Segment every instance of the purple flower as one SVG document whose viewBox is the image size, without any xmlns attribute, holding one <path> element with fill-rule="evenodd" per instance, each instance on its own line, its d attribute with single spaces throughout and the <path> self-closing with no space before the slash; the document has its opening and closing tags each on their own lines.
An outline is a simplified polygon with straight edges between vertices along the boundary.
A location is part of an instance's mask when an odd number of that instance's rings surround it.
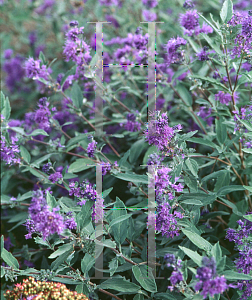
<svg viewBox="0 0 252 300">
<path fill-rule="evenodd" d="M 209 60 L 209 55 L 210 53 L 205 51 L 209 50 L 208 49 L 208 47 L 203 47 L 203 49 L 197 54 L 196 55 L 200 61 L 205 61 Z"/>
<path fill-rule="evenodd" d="M 94 155 L 94 154 L 96 147 L 97 143 L 94 139 L 91 143 L 89 143 L 86 150 L 87 150 L 88 157 L 93 157 Z"/>
<path fill-rule="evenodd" d="M 55 183 L 62 179 L 63 177 L 61 173 L 60 172 L 56 172 L 52 174 L 51 174 L 48 179 L 53 183 Z"/>
<path fill-rule="evenodd" d="M 99 1 L 101 5 L 110 6 L 114 6 L 112 5 L 117 6 L 118 6 L 119 3 L 118 0 L 99 0 Z"/>
<path fill-rule="evenodd" d="M 178 63 L 182 61 L 184 57 L 184 55 L 183 51 L 178 51 L 178 50 L 182 45 L 186 45 L 187 41 L 184 39 L 180 37 L 170 39 L 167 44 L 166 46 L 167 54 L 167 64 L 168 66 L 173 63 Z"/>
<path fill-rule="evenodd" d="M 142 2 L 148 9 L 156 7 L 158 5 L 158 1 L 156 0 L 142 0 Z"/>
<path fill-rule="evenodd" d="M 189 9 L 193 8 L 195 6 L 193 2 L 190 0 L 186 0 L 183 5 L 184 8 Z"/>
<path fill-rule="evenodd" d="M 209 258 L 205 257 L 203 257 L 202 262 L 202 267 L 197 268 L 197 273 L 195 277 L 199 280 L 198 281 L 195 286 L 195 290 L 198 291 L 202 289 L 201 294 L 205 300 L 209 294 L 212 298 L 215 294 L 220 294 L 224 292 L 228 287 L 227 283 L 226 285 L 226 280 L 224 276 L 219 277 L 216 273 L 216 263 L 214 257 Z"/>
<path fill-rule="evenodd" d="M 179 124 L 178 127 L 169 127 L 167 113 L 164 113 L 160 114 L 160 111 L 157 111 L 153 114 L 152 112 L 152 117 L 156 115 L 156 121 L 155 119 L 149 120 L 149 122 L 151 126 L 148 125 L 148 129 L 144 131 L 145 137 L 151 146 L 152 145 L 156 145 L 159 150 L 163 151 L 174 152 L 172 151 L 174 150 L 169 147 L 171 141 L 175 136 L 176 133 L 175 130 L 179 130 L 183 127 Z"/>
<path fill-rule="evenodd" d="M 212 112 L 212 111 L 211 107 L 208 107 L 208 108 L 204 106 L 202 106 L 201 105 L 200 110 L 197 114 L 199 116 L 207 122 L 208 126 L 211 126 L 213 122 L 214 119 L 215 118 L 210 116 Z"/>
<path fill-rule="evenodd" d="M 47 69 L 46 65 L 44 65 L 40 66 L 41 60 L 34 60 L 31 56 L 26 62 L 25 64 L 26 76 L 29 78 L 37 79 L 42 78 L 46 80 L 49 80 L 49 74 L 53 71 L 49 68 Z"/>
<path fill-rule="evenodd" d="M 223 104 L 228 105 L 231 101 L 232 103 L 232 96 L 230 94 L 226 94 L 222 91 L 220 91 L 216 94 L 215 95 L 215 100 L 218 101 Z M 237 93 L 235 91 L 234 96 L 235 102 L 238 98 Z"/>
<path fill-rule="evenodd" d="M 12 165 L 16 164 L 20 164 L 21 161 L 19 157 L 18 159 L 15 154 L 20 152 L 20 151 L 17 144 L 16 143 L 18 140 L 19 139 L 14 136 L 9 139 L 11 139 L 10 143 L 6 143 L 6 138 L 2 134 L 1 139 L 1 145 L 0 149 L 1 155 L 1 160 L 7 161 L 6 162 L 7 164 Z"/>
<path fill-rule="evenodd" d="M 4 52 L 4 59 L 10 59 L 13 54 L 13 50 L 11 49 L 6 49 Z"/>
<path fill-rule="evenodd" d="M 145 20 L 146 21 L 147 21 L 151 22 L 156 20 L 157 18 L 157 14 L 154 12 L 147 10 L 143 10 L 143 13 L 142 13 Z"/>
<path fill-rule="evenodd" d="M 189 10 L 184 14 L 180 15 L 180 25 L 184 27 L 185 29 L 190 31 L 195 30 L 198 25 L 199 25 L 199 20 L 198 22 L 199 17 L 197 13 L 197 10 Z"/>
<path fill-rule="evenodd" d="M 162 233 L 162 236 L 166 236 L 168 238 L 172 238 L 179 235 L 180 228 L 177 224 L 177 218 L 181 219 L 184 217 L 180 214 L 178 214 L 177 217 L 172 212 L 171 206 L 167 203 L 163 203 L 163 204 L 158 205 L 157 212 L 156 225 L 156 229 Z"/>
<path fill-rule="evenodd" d="M 28 210 L 29 212 L 29 220 L 28 218 L 25 225 L 28 232 L 25 236 L 26 240 L 32 238 L 32 233 L 36 233 L 40 234 L 44 240 L 52 234 L 56 233 L 60 234 L 64 231 L 65 227 L 64 220 L 63 216 L 58 213 L 59 208 L 54 208 L 50 211 L 45 198 L 42 190 L 35 191 L 32 199 L 31 204 Z"/>
<path fill-rule="evenodd" d="M 141 129 L 141 125 L 140 123 L 136 121 L 136 117 L 134 113 L 129 113 L 127 116 L 127 123 L 125 125 L 125 129 L 128 131 L 135 132 L 140 130 Z"/>
<path fill-rule="evenodd" d="M 5 57 L 6 61 L 3 64 L 3 69 L 6 74 L 5 83 L 9 91 L 12 92 L 16 89 L 20 91 L 24 90 L 23 83 L 23 79 L 25 75 L 25 72 L 23 67 L 23 63 L 24 59 L 22 56 L 18 55 L 12 58 L 11 57 L 11 56 L 13 52 L 10 48 L 5 51 Z"/>
<path fill-rule="evenodd" d="M 86 179 L 80 184 L 76 181 L 77 182 L 71 182 L 69 185 L 70 188 L 69 193 L 70 196 L 74 195 L 75 196 L 81 200 L 83 200 L 82 201 L 76 204 L 83 205 L 84 205 L 86 201 L 86 200 L 90 200 L 95 201 L 97 193 L 92 184 Z"/>
</svg>

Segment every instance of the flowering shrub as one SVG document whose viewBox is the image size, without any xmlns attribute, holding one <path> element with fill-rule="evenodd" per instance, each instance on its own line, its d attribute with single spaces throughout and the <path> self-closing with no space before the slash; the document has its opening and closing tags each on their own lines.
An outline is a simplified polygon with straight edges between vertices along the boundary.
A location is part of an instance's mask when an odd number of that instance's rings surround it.
<svg viewBox="0 0 252 300">
<path fill-rule="evenodd" d="M 251 97 L 252 77 L 252 3 L 246 0 L 204 1 L 162 1 L 152 0 L 132 1 L 113 0 L 56 1 L 52 0 L 18 1 L 0 1 L 3 87 L 1 99 L 1 294 L 7 299 L 116 299 L 120 300 L 169 299 L 235 299 L 246 300 L 252 297 L 252 103 Z"/>
</svg>

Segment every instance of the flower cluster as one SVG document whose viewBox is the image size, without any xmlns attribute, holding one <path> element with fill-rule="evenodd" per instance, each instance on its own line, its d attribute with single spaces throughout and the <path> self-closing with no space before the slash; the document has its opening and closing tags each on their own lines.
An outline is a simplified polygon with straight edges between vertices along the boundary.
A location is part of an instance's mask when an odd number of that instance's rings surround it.
<svg viewBox="0 0 252 300">
<path fill-rule="evenodd" d="M 177 130 L 181 130 L 183 128 L 180 124 L 176 126 L 172 127 L 169 127 L 168 122 L 168 118 L 167 113 L 164 113 L 160 114 L 160 111 L 156 111 L 153 113 L 151 113 L 152 117 L 156 117 L 157 118 L 153 120 L 153 119 L 149 121 L 150 125 L 149 123 L 147 130 L 144 131 L 145 137 L 151 146 L 152 145 L 156 145 L 158 149 L 158 150 L 165 151 L 172 154 L 174 153 L 174 148 L 172 144 L 174 138 Z"/>
<path fill-rule="evenodd" d="M 169 203 L 165 202 L 166 203 L 160 203 L 157 208 L 156 229 L 162 233 L 162 236 L 166 236 L 168 238 L 172 238 L 179 235 L 180 228 L 178 225 L 177 219 L 182 219 L 183 215 L 179 211 L 173 210 Z"/>
<path fill-rule="evenodd" d="M 199 60 L 201 61 L 205 61 L 209 60 L 209 54 L 211 53 L 207 52 L 208 48 L 209 47 L 204 46 L 202 50 L 197 54 L 196 54 Z"/>
<path fill-rule="evenodd" d="M 180 37 L 176 37 L 178 38 L 173 38 L 169 40 L 166 46 L 167 54 L 167 66 L 174 63 L 179 63 L 184 60 L 184 52 L 183 50 L 179 51 L 179 48 L 184 45 L 186 45 L 187 41 L 184 39 Z"/>
<path fill-rule="evenodd" d="M 181 14 L 180 17 L 180 24 L 184 29 L 184 34 L 185 34 L 189 36 L 195 35 L 199 35 L 201 33 L 206 33 L 204 34 L 212 33 L 213 31 L 212 27 L 208 25 L 204 24 L 203 25 L 201 28 L 199 25 L 199 20 L 198 22 L 199 16 L 196 10 L 188 10 L 185 14 Z M 189 2 L 184 4 L 186 7 L 187 8 L 193 5 Z"/>
<path fill-rule="evenodd" d="M 27 279 L 23 279 L 23 284 L 17 283 L 12 291 L 8 290 L 4 293 L 4 297 L 8 300 L 20 300 L 18 299 L 26 300 L 49 299 L 53 300 L 66 299 L 73 300 L 77 299 L 82 300 L 89 300 L 84 294 L 80 294 L 75 291 L 74 292 L 67 289 L 65 285 L 61 283 L 56 282 L 36 281 L 32 276 Z"/>
<path fill-rule="evenodd" d="M 111 164 L 108 162 L 104 163 L 106 162 L 101 162 L 102 168 L 102 175 L 106 175 L 109 171 L 110 172 L 113 167 L 118 167 L 118 164 L 116 160 L 113 164 Z"/>
<path fill-rule="evenodd" d="M 50 127 L 50 123 L 51 111 L 49 110 L 49 106 L 50 104 L 46 97 L 42 97 L 44 98 L 40 98 L 39 101 L 38 105 L 39 109 L 36 110 L 34 114 L 34 121 L 37 123 L 38 127 L 47 131 Z"/>
<path fill-rule="evenodd" d="M 13 53 L 13 49 L 9 49 L 5 50 L 4 55 L 5 60 L 3 64 L 3 69 L 6 73 L 7 75 L 5 79 L 5 84 L 9 91 L 13 93 L 16 90 L 22 90 L 22 82 L 25 75 L 24 69 L 22 65 L 23 65 L 24 58 L 22 56 L 18 55 L 14 57 L 12 57 Z"/>
<path fill-rule="evenodd" d="M 129 113 L 127 116 L 127 123 L 125 125 L 125 129 L 128 131 L 135 132 L 140 130 L 141 129 L 141 125 L 137 120 L 136 122 L 136 117 L 134 113 Z"/>
<path fill-rule="evenodd" d="M 211 126 L 213 122 L 214 118 L 214 117 L 211 116 L 212 111 L 211 107 L 201 106 L 199 112 L 196 114 L 199 116 L 207 122 L 208 126 Z"/>
<path fill-rule="evenodd" d="M 87 150 L 88 157 L 94 157 L 94 153 L 96 148 L 97 143 L 94 139 L 93 141 L 89 143 L 86 150 Z"/>
<path fill-rule="evenodd" d="M 235 45 L 230 51 L 231 55 L 235 57 L 235 56 L 239 57 L 242 55 L 246 54 L 250 54 L 252 47 L 252 36 L 251 32 L 252 20 L 252 16 L 248 15 L 243 12 L 235 12 L 233 15 L 232 19 L 227 23 L 232 26 L 241 25 L 242 29 L 236 36 L 234 40 Z"/>
<path fill-rule="evenodd" d="M 96 199 L 97 194 L 93 184 L 91 183 L 86 179 L 81 183 L 80 184 L 76 181 L 77 182 L 71 182 L 69 185 L 70 188 L 69 193 L 70 196 L 74 195 L 75 196 L 81 200 L 81 201 L 76 204 L 83 206 L 81 205 L 84 205 L 88 199 L 89 200 L 95 201 Z"/>
<path fill-rule="evenodd" d="M 44 240 L 52 234 L 56 233 L 60 234 L 65 230 L 66 226 L 64 222 L 64 217 L 60 214 L 56 212 L 59 211 L 59 208 L 53 208 L 51 212 L 44 196 L 43 191 L 38 190 L 35 191 L 32 199 L 31 204 L 28 210 L 29 212 L 29 218 L 26 222 L 26 228 L 28 232 L 25 236 L 26 240 L 32 238 L 32 233 L 36 233 L 41 234 Z"/>
<path fill-rule="evenodd" d="M 195 291 L 200 291 L 201 289 L 201 294 L 205 300 L 209 294 L 212 298 L 216 294 L 221 294 L 229 287 L 226 283 L 226 278 L 223 276 L 217 276 L 216 269 L 216 263 L 214 257 L 209 258 L 205 257 L 203 257 L 202 262 L 202 267 L 197 268 L 197 273 L 195 277 L 196 277 L 198 281 L 195 286 Z"/>
<path fill-rule="evenodd" d="M 173 271 L 169 279 L 172 285 L 167 287 L 172 291 L 176 288 L 176 285 L 183 281 L 183 275 L 181 271 L 182 263 L 181 259 L 176 259 L 174 254 L 169 254 L 169 253 L 164 256 L 164 258 L 167 267 L 173 267 Z"/>
<path fill-rule="evenodd" d="M 41 90 L 43 89 L 45 85 L 39 81 L 37 80 L 40 79 L 44 79 L 45 81 L 49 81 L 50 79 L 50 74 L 52 73 L 52 69 L 47 67 L 46 65 L 42 64 L 41 60 L 34 60 L 31 56 L 25 63 L 24 68 L 25 66 L 26 76 L 29 78 L 31 78 L 37 81 Z"/>
<path fill-rule="evenodd" d="M 5 160 L 8 165 L 19 164 L 20 164 L 21 161 L 20 158 L 16 157 L 16 155 L 15 154 L 20 152 L 19 148 L 16 142 L 18 141 L 18 138 L 13 136 L 13 137 L 9 138 L 12 140 L 8 143 L 6 140 L 5 136 L 2 135 L 1 138 L 1 160 Z"/>
<path fill-rule="evenodd" d="M 83 79 L 83 73 L 86 65 L 90 62 L 91 58 L 90 51 L 90 46 L 79 36 L 82 36 L 84 27 L 82 27 L 78 28 L 78 22 L 73 20 L 70 24 L 71 28 L 70 29 L 66 34 L 66 39 L 63 51 L 63 53 L 65 56 L 65 61 L 71 61 L 75 62 L 77 66 L 76 71 L 74 78 L 77 79 L 81 76 Z"/>
<path fill-rule="evenodd" d="M 62 180 L 63 177 L 61 173 L 60 172 L 56 172 L 52 174 L 51 174 L 48 179 L 53 183 L 55 183 Z"/>
<path fill-rule="evenodd" d="M 232 96 L 229 94 L 225 94 L 223 91 L 219 91 L 216 95 L 215 93 L 215 100 L 218 101 L 223 104 L 228 105 L 231 101 L 232 103 Z M 236 102 L 238 98 L 238 97 L 237 93 L 234 93 L 234 101 Z"/>
<path fill-rule="evenodd" d="M 239 226 L 238 229 L 234 229 L 230 228 L 227 230 L 226 239 L 235 243 L 235 249 L 239 251 L 239 257 L 235 261 L 236 266 L 238 270 L 238 272 L 246 274 L 252 274 L 252 244 L 251 240 L 252 236 L 252 222 L 248 220 L 238 220 L 237 222 Z M 230 286 L 234 288 L 237 288 L 243 292 L 241 299 L 245 300 L 252 296 L 252 280 L 244 280 L 242 281 L 238 281 L 237 284 Z M 251 212 L 246 215 L 251 216 Z"/>
</svg>

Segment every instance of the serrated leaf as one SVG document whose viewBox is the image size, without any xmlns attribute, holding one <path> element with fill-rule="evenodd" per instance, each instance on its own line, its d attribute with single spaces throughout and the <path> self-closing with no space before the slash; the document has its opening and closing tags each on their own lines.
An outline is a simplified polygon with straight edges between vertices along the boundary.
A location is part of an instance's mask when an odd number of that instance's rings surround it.
<svg viewBox="0 0 252 300">
<path fill-rule="evenodd" d="M 52 211 L 52 208 L 56 208 L 57 206 L 58 205 L 56 200 L 54 196 L 49 193 L 49 191 L 46 192 L 46 197 L 47 205 L 48 205 L 50 210 Z"/>
<path fill-rule="evenodd" d="M 141 285 L 144 289 L 150 292 L 157 292 L 157 288 L 155 280 L 150 267 L 146 268 L 148 267 L 145 265 L 135 265 L 132 267 L 132 271 L 136 279 Z M 148 274 L 147 272 L 148 269 Z"/>
<path fill-rule="evenodd" d="M 118 227 L 118 224 L 126 220 L 131 217 L 131 214 L 125 214 L 127 215 L 120 216 L 112 220 L 109 224 L 110 227 L 108 229 L 109 232 L 109 229 L 113 227 L 113 226 L 117 224 Z"/>
<path fill-rule="evenodd" d="M 146 144 L 144 139 L 141 139 L 137 141 L 131 146 L 130 150 L 129 161 L 131 163 L 132 163 L 136 162 Z"/>
<path fill-rule="evenodd" d="M 112 277 L 116 270 L 117 270 L 118 266 L 118 258 L 116 257 L 114 257 L 109 263 L 110 276 Z"/>
<path fill-rule="evenodd" d="M 218 264 L 219 260 L 220 261 L 222 257 L 222 252 L 221 248 L 219 244 L 219 242 L 215 244 L 212 248 L 211 252 L 213 256 L 214 256 L 217 264 Z"/>
<path fill-rule="evenodd" d="M 188 141 L 190 142 L 199 144 L 208 146 L 214 148 L 217 146 L 212 142 L 202 138 L 198 138 L 194 137 L 193 138 L 189 138 Z"/>
</svg>

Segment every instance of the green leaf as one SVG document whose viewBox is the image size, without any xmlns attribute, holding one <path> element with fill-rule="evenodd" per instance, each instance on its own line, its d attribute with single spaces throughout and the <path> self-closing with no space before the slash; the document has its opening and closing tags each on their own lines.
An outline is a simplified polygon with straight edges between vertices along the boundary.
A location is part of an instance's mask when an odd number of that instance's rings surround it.
<svg viewBox="0 0 252 300">
<path fill-rule="evenodd" d="M 5 96 L 1 90 L 1 114 L 4 116 L 5 120 L 9 120 L 11 111 L 10 103 L 8 97 L 5 97 Z"/>
<path fill-rule="evenodd" d="M 19 196 L 17 197 L 17 201 L 22 201 L 32 197 L 33 195 L 33 191 L 29 191 L 27 192 L 21 196 Z"/>
<path fill-rule="evenodd" d="M 1 238 L 1 252 L 2 254 L 2 250 L 4 249 L 4 235 L 2 235 Z"/>
<path fill-rule="evenodd" d="M 66 261 L 70 254 L 71 256 L 73 249 L 72 247 L 71 249 L 65 252 L 58 256 L 56 260 L 52 262 L 51 266 L 52 270 L 57 270 L 60 265 Z"/>
<path fill-rule="evenodd" d="M 252 222 L 252 215 L 251 214 L 249 215 L 244 215 L 243 217 L 248 220 Z"/>
<path fill-rule="evenodd" d="M 80 109 L 83 103 L 83 94 L 80 87 L 79 86 L 77 82 L 75 82 L 72 87 L 71 94 L 71 96 L 73 103 L 76 107 Z"/>
<path fill-rule="evenodd" d="M 92 209 L 91 208 L 94 204 L 94 202 L 89 200 L 89 201 L 86 202 L 85 205 L 82 205 L 81 210 L 78 214 L 76 220 L 79 231 L 81 231 L 91 220 Z"/>
<path fill-rule="evenodd" d="M 5 273 L 5 269 L 2 265 L 1 267 L 1 278 L 4 277 Z M 3 298 L 3 295 L 2 296 Z"/>
<path fill-rule="evenodd" d="M 158 293 L 154 295 L 154 298 L 158 300 L 177 300 L 179 299 L 168 292 L 164 293 L 163 291 L 162 293 Z"/>
<path fill-rule="evenodd" d="M 131 163 L 132 163 L 136 162 L 139 156 L 140 156 L 143 149 L 146 145 L 145 140 L 143 139 L 141 139 L 137 141 L 131 146 L 130 150 L 129 161 Z"/>
<path fill-rule="evenodd" d="M 226 279 L 231 281 L 244 280 L 252 280 L 252 276 L 241 273 L 240 273 L 230 270 L 226 271 L 225 271 L 220 275 L 224 275 Z"/>
<path fill-rule="evenodd" d="M 189 138 L 188 141 L 191 142 L 199 144 L 208 146 L 214 148 L 217 146 L 212 142 L 202 138 L 198 138 L 194 137 L 193 138 Z"/>
<path fill-rule="evenodd" d="M 68 71 L 67 72 L 63 77 L 60 84 L 61 88 L 62 88 L 67 78 L 71 75 L 75 75 L 76 71 L 76 65 L 74 66 Z"/>
<path fill-rule="evenodd" d="M 191 190 L 198 191 L 198 186 L 196 178 L 192 176 L 184 176 L 184 181 L 185 183 Z"/>
<path fill-rule="evenodd" d="M 187 158 L 185 162 L 187 166 L 191 172 L 195 177 L 198 177 L 198 165 L 196 161 L 192 159 L 188 158 Z"/>
<path fill-rule="evenodd" d="M 242 186 L 247 190 L 251 192 L 252 192 L 252 187 L 250 186 L 244 186 L 246 185 Z"/>
<path fill-rule="evenodd" d="M 84 277 L 87 277 L 88 275 L 88 271 L 92 268 L 95 263 L 95 258 L 93 257 L 88 253 L 87 252 L 81 261 L 81 269 L 84 275 Z"/>
<path fill-rule="evenodd" d="M 71 243 L 65 244 L 59 247 L 55 252 L 51 254 L 48 258 L 52 259 L 62 255 L 65 253 L 71 251 L 69 250 L 73 250 L 73 244 L 74 244 L 72 241 Z"/>
<path fill-rule="evenodd" d="M 131 173 L 118 173 L 116 174 L 112 173 L 113 176 L 119 179 L 120 179 L 131 182 L 137 183 L 148 184 L 148 176 L 146 175 L 139 175 Z"/>
<path fill-rule="evenodd" d="M 231 19 L 233 15 L 233 4 L 231 0 L 225 0 L 225 2 L 223 4 L 222 8 L 220 12 L 220 16 L 224 24 L 225 23 L 226 23 L 231 20 Z"/>
<path fill-rule="evenodd" d="M 150 267 L 146 268 L 148 267 L 145 265 L 135 265 L 132 267 L 132 271 L 136 279 L 141 285 L 144 289 L 150 292 L 157 292 L 157 288 L 156 283 L 154 277 L 152 273 L 152 269 Z M 148 273 L 147 272 L 148 269 Z"/>
<path fill-rule="evenodd" d="M 31 159 L 31 156 L 27 149 L 21 145 L 20 148 L 21 157 L 24 157 L 22 158 L 26 161 L 24 162 L 30 163 Z"/>
<path fill-rule="evenodd" d="M 46 132 L 42 129 L 36 129 L 31 133 L 26 135 L 29 136 L 37 136 L 38 135 L 49 136 L 47 132 Z"/>
<path fill-rule="evenodd" d="M 176 88 L 179 94 L 184 101 L 187 106 L 191 107 L 192 103 L 192 98 L 191 94 L 186 87 L 182 84 L 178 84 Z"/>
<path fill-rule="evenodd" d="M 222 252 L 221 248 L 219 244 L 219 242 L 215 244 L 212 248 L 211 252 L 215 259 L 218 265 L 219 260 L 220 261 L 222 257 Z"/>
<path fill-rule="evenodd" d="M 129 294 L 136 293 L 141 289 L 140 286 L 139 286 L 134 283 L 128 281 L 123 278 L 111 278 L 107 280 L 98 285 L 97 288 L 108 289 L 116 290 L 117 291 L 124 292 Z"/>
<path fill-rule="evenodd" d="M 135 295 L 136 296 L 132 299 L 135 300 L 144 300 L 144 296 L 142 294 L 139 294 Z"/>
<path fill-rule="evenodd" d="M 93 162 L 88 159 L 80 158 L 82 159 L 76 159 L 76 161 L 71 164 L 70 165 L 68 171 L 68 173 L 77 173 L 90 168 L 96 165 L 91 163 Z"/>
<path fill-rule="evenodd" d="M 111 278 L 117 269 L 118 267 L 118 260 L 117 256 L 113 258 L 109 263 L 110 276 Z"/>
<path fill-rule="evenodd" d="M 193 251 L 187 248 L 180 246 L 178 247 L 189 257 L 200 267 L 201 267 L 201 263 L 202 257 L 195 251 Z"/>
<path fill-rule="evenodd" d="M 242 151 L 246 153 L 252 153 L 252 149 L 247 149 L 243 148 Z"/>
<path fill-rule="evenodd" d="M 3 248 L 1 252 L 1 257 L 5 262 L 7 265 L 15 269 L 19 269 L 19 264 L 17 259 L 9 252 L 4 248 Z"/>
<path fill-rule="evenodd" d="M 52 209 L 57 207 L 57 205 L 58 205 L 56 200 L 54 196 L 49 193 L 49 191 L 47 191 L 46 196 L 47 204 L 52 212 Z"/>
<path fill-rule="evenodd" d="M 127 235 L 128 225 L 128 217 L 124 217 L 128 215 L 127 214 L 124 203 L 117 197 L 116 196 L 116 201 L 114 204 L 114 209 L 112 213 L 112 219 L 113 217 L 112 223 L 116 218 L 115 224 L 117 224 L 117 226 L 113 226 L 113 232 L 115 240 L 117 243 L 122 244 L 125 240 Z M 125 219 L 121 222 L 119 220 L 120 217 Z"/>
<path fill-rule="evenodd" d="M 216 117 L 215 122 L 217 137 L 217 139 L 220 145 L 223 145 L 225 142 L 227 138 L 227 129 L 225 124 L 224 123 L 225 120 L 224 120 L 223 116 L 220 116 L 218 120 Z"/>
<path fill-rule="evenodd" d="M 198 14 L 207 24 L 211 26 L 218 35 L 223 39 L 221 32 L 217 29 L 219 28 L 217 28 L 208 20 L 202 15 L 198 13 Z"/>
<path fill-rule="evenodd" d="M 41 163 L 50 158 L 52 155 L 57 154 L 59 153 L 55 152 L 54 153 L 50 153 L 43 156 L 31 163 L 31 166 L 38 168 L 39 168 Z"/>
<path fill-rule="evenodd" d="M 210 251 L 212 247 L 212 245 L 207 241 L 199 235 L 192 231 L 188 229 L 182 229 L 182 231 L 190 240 L 193 243 L 199 248 L 201 249 Z"/>
<path fill-rule="evenodd" d="M 77 285 L 75 289 L 76 292 L 80 294 L 82 293 L 83 294 L 87 296 L 88 296 L 90 292 L 89 291 L 88 287 L 86 283 L 82 283 L 82 284 Z"/>
<path fill-rule="evenodd" d="M 239 185 L 231 185 L 229 186 L 225 186 L 219 189 L 218 193 L 217 191 L 217 196 L 222 196 L 230 193 L 236 191 L 240 191 L 244 190 L 244 187 Z"/>
<path fill-rule="evenodd" d="M 203 206 L 203 203 L 199 200 L 191 199 L 187 199 L 189 200 L 185 200 L 180 203 L 184 204 L 191 205 L 196 205 Z"/>
<path fill-rule="evenodd" d="M 109 231 L 111 227 L 119 223 L 124 221 L 125 220 L 126 220 L 132 216 L 131 214 L 127 214 L 123 216 L 120 216 L 114 219 L 109 223 L 110 227 L 108 228 L 108 232 Z"/>
<path fill-rule="evenodd" d="M 221 170 L 223 171 L 219 173 L 217 177 L 216 183 L 214 189 L 215 192 L 218 192 L 222 187 L 227 186 L 229 185 L 230 181 L 230 172 L 227 170 Z"/>
<path fill-rule="evenodd" d="M 200 36 L 204 38 L 216 53 L 222 56 L 223 54 L 219 47 L 213 43 L 212 39 L 206 34 L 205 33 L 201 33 Z"/>
</svg>

